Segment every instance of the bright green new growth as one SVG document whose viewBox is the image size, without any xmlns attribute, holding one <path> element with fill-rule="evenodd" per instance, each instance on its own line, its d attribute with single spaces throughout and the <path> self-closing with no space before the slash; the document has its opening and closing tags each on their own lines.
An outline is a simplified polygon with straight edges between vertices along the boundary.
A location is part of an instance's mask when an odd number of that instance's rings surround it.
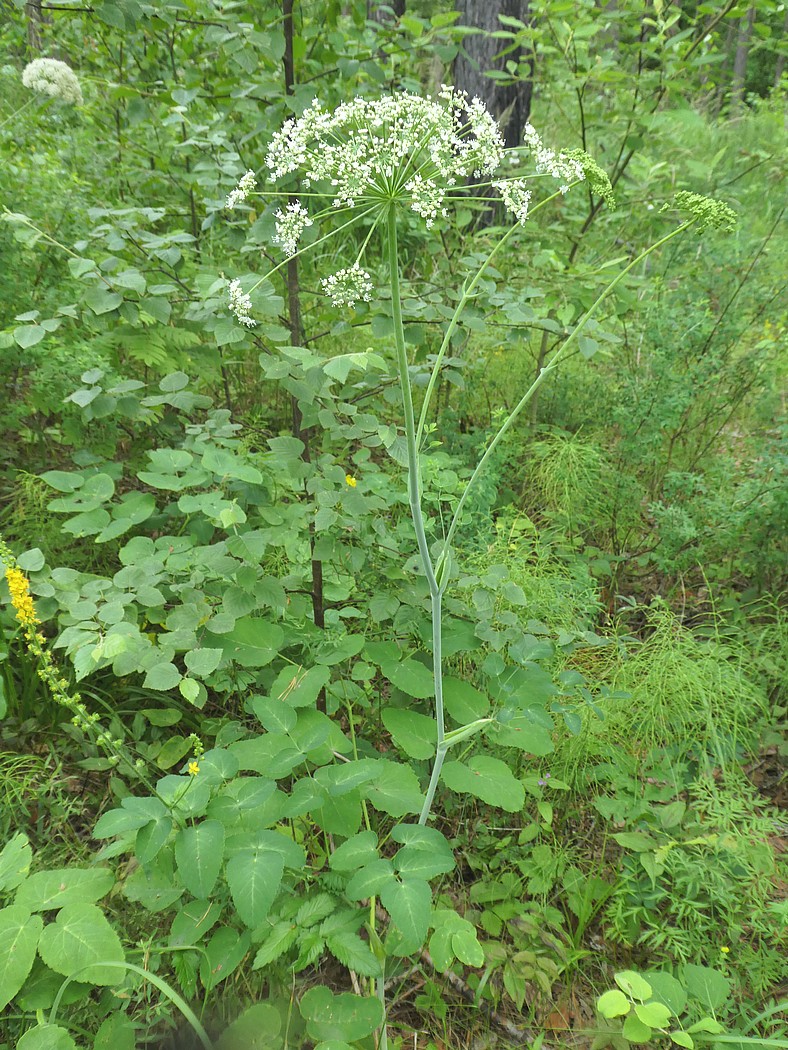
<svg viewBox="0 0 788 1050">
<path fill-rule="evenodd" d="M 710 228 L 717 228 L 730 232 L 734 230 L 738 221 L 736 214 L 732 208 L 723 201 L 686 191 L 678 191 L 675 195 L 675 207 L 690 214 L 695 222 L 697 232 L 701 233 Z M 671 209 L 669 202 L 660 210 L 665 211 Z"/>
</svg>

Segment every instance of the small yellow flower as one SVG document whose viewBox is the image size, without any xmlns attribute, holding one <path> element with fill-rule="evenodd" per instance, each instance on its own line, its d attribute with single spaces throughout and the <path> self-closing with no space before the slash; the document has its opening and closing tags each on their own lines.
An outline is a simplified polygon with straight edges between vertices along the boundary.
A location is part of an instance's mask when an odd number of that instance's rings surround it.
<svg viewBox="0 0 788 1050">
<path fill-rule="evenodd" d="M 8 567 L 5 573 L 12 604 L 16 611 L 16 618 L 24 626 L 30 627 L 38 623 L 32 598 L 29 591 L 29 583 L 27 577 L 20 569 L 13 567 Z"/>
<path fill-rule="evenodd" d="M 200 772 L 200 767 L 197 761 L 191 761 L 188 766 L 188 774 L 191 776 L 195 776 Z"/>
<path fill-rule="evenodd" d="M 723 946 L 720 948 L 720 952 L 726 955 L 730 952 L 730 948 L 727 946 Z"/>
<path fill-rule="evenodd" d="M 354 476 L 350 474 L 346 474 L 345 479 L 346 483 L 349 487 L 354 488 L 357 486 L 357 480 Z"/>
</svg>

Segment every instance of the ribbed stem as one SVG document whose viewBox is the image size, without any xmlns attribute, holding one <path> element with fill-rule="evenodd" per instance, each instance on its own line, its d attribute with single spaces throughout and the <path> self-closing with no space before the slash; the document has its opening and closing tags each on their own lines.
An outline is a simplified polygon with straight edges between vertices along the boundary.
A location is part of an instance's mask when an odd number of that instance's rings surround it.
<svg viewBox="0 0 788 1050">
<path fill-rule="evenodd" d="M 425 824 L 428 818 L 439 780 L 446 748 L 444 742 L 445 731 L 442 680 L 442 600 L 441 589 L 436 578 L 427 540 L 421 504 L 421 488 L 419 455 L 416 439 L 416 429 L 403 323 L 399 274 L 397 231 L 395 206 L 389 208 L 387 227 L 387 247 L 396 355 L 403 405 L 408 471 L 408 492 L 410 508 L 419 551 L 430 594 L 431 606 L 433 654 L 433 672 L 435 696 L 435 715 L 437 727 L 437 751 L 425 802 L 419 820 L 419 824 Z"/>
</svg>

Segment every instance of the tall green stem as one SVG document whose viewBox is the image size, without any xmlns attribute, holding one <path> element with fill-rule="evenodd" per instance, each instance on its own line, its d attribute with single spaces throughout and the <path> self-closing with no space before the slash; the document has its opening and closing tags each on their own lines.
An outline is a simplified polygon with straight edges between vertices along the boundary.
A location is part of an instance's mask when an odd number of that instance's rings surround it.
<svg viewBox="0 0 788 1050">
<path fill-rule="evenodd" d="M 429 816 L 446 751 L 442 681 L 442 597 L 429 550 L 421 505 L 421 486 L 419 452 L 417 445 L 414 411 L 403 325 L 399 273 L 396 211 L 393 203 L 389 209 L 387 227 L 387 246 L 396 355 L 403 404 L 408 470 L 408 494 L 411 513 L 419 551 L 430 594 L 431 605 L 435 710 L 437 729 L 437 750 L 426 797 L 419 820 L 419 824 L 425 824 Z"/>
</svg>

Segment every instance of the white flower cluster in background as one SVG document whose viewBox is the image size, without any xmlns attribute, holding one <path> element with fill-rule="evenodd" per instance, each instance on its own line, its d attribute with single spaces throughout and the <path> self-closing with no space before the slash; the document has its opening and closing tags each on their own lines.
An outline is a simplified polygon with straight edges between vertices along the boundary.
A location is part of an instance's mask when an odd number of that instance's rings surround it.
<svg viewBox="0 0 788 1050">
<path fill-rule="evenodd" d="M 225 207 L 228 209 L 232 209 L 238 204 L 245 200 L 250 192 L 256 187 L 256 178 L 253 170 L 248 170 L 240 179 L 235 189 L 233 189 L 227 197 Z"/>
<path fill-rule="evenodd" d="M 352 267 L 341 269 L 328 277 L 321 280 L 321 284 L 325 293 L 329 295 L 334 305 L 353 307 L 357 300 L 370 301 L 373 287 L 370 274 L 355 262 Z"/>
<path fill-rule="evenodd" d="M 525 180 L 521 179 L 515 179 L 507 181 L 492 182 L 493 188 L 497 189 L 507 209 L 515 215 L 520 225 L 525 226 L 527 218 L 529 206 L 532 194 L 526 187 Z"/>
<path fill-rule="evenodd" d="M 279 209 L 275 212 L 276 228 L 273 243 L 279 245 L 287 256 L 293 256 L 297 250 L 297 244 L 304 229 L 314 224 L 306 209 L 298 200 L 287 205 L 285 210 Z"/>
<path fill-rule="evenodd" d="M 244 293 L 239 279 L 232 279 L 229 284 L 229 303 L 230 309 L 240 323 L 250 328 L 255 326 L 256 322 L 251 316 L 252 303 L 249 295 Z"/>
<path fill-rule="evenodd" d="M 40 58 L 32 61 L 25 68 L 22 75 L 22 83 L 26 88 L 72 104 L 82 104 L 83 98 L 80 83 L 72 69 L 65 63 L 58 60 L 46 58 Z"/>
<path fill-rule="evenodd" d="M 536 170 L 538 174 L 548 174 L 560 183 L 561 193 L 567 193 L 571 182 L 585 179 L 585 174 L 583 166 L 579 159 L 564 152 L 558 153 L 554 150 L 544 145 L 540 137 L 531 124 L 527 123 L 524 132 L 524 145 L 533 154 L 536 164 Z"/>
</svg>

